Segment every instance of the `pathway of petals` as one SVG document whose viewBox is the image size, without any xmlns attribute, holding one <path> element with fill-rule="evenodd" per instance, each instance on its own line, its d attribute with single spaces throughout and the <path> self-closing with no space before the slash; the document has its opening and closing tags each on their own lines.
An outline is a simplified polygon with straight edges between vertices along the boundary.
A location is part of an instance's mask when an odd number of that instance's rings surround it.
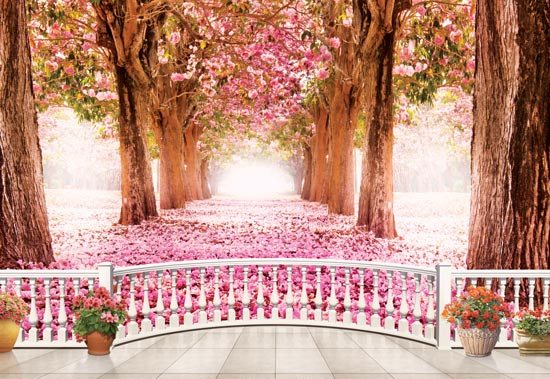
<svg viewBox="0 0 550 379">
<path fill-rule="evenodd" d="M 160 217 L 137 226 L 126 227 L 115 224 L 119 210 L 119 196 L 117 192 L 48 190 L 47 198 L 54 249 L 57 261 L 53 267 L 68 268 L 95 267 L 98 262 L 109 261 L 118 266 L 124 266 L 158 262 L 203 259 L 253 257 L 295 257 L 369 260 L 431 266 L 439 262 L 447 261 L 458 267 L 464 266 L 467 234 L 468 195 L 452 193 L 396 194 L 396 221 L 401 238 L 389 241 L 375 238 L 354 225 L 354 217 L 328 216 L 326 206 L 316 203 L 301 201 L 297 197 L 283 196 L 273 199 L 244 200 L 224 197 L 188 203 L 187 209 L 163 211 Z"/>
</svg>

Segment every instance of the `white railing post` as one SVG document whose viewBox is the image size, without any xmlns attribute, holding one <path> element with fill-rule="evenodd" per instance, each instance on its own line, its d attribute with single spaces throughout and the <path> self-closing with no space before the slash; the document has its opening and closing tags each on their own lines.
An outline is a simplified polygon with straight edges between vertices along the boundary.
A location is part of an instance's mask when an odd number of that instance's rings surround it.
<svg viewBox="0 0 550 379">
<path fill-rule="evenodd" d="M 436 265 L 436 282 L 437 286 L 436 299 L 436 332 L 437 348 L 443 350 L 451 350 L 450 328 L 450 324 L 443 318 L 441 314 L 446 304 L 450 303 L 451 299 L 452 286 L 451 265 L 447 263 L 443 264 Z"/>
<path fill-rule="evenodd" d="M 103 262 L 98 265 L 98 272 L 99 286 L 106 288 L 111 295 L 113 292 L 113 275 L 114 267 L 112 263 L 108 262 Z"/>
</svg>

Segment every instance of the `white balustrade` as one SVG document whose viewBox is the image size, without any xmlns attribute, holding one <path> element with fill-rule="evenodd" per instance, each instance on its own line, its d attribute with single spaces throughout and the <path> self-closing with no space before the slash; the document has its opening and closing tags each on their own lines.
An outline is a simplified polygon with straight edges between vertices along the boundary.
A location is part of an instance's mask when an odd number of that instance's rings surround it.
<svg viewBox="0 0 550 379">
<path fill-rule="evenodd" d="M 439 315 L 444 305 L 451 301 L 452 285 L 456 288 L 456 296 L 460 295 L 468 283 L 477 283 L 488 288 L 496 288 L 498 293 L 512 301 L 514 309 L 518 310 L 522 307 L 549 309 L 550 271 L 520 270 L 453 270 L 447 265 L 441 265 L 434 269 L 370 262 L 299 259 L 234 259 L 224 260 L 173 262 L 113 269 L 111 264 L 102 264 L 95 270 L 0 270 L 0 292 L 11 291 L 23 297 L 29 304 L 30 308 L 26 330 L 19 335 L 17 346 L 54 347 L 82 346 L 71 333 L 74 317 L 70 308 L 75 295 L 93 290 L 94 286 L 103 285 L 127 304 L 128 320 L 118 331 L 115 344 L 141 339 L 148 336 L 198 328 L 243 325 L 303 325 L 341 327 L 366 331 L 375 331 L 416 340 L 446 348 L 460 346 L 460 341 L 452 338 L 449 326 Z M 501 320 L 502 331 L 497 346 L 515 346 L 511 338 L 507 320 Z M 279 291 L 280 281 L 286 282 L 286 291 Z M 396 296 L 400 306 L 395 310 L 394 301 Z"/>
</svg>

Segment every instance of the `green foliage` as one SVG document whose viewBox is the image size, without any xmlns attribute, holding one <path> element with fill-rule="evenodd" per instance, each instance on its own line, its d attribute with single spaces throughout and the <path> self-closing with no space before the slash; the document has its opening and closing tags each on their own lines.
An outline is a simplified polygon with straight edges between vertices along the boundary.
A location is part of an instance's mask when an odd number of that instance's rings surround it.
<svg viewBox="0 0 550 379">
<path fill-rule="evenodd" d="M 543 339 L 545 336 L 550 335 L 550 311 L 543 312 L 539 309 L 533 311 L 523 310 L 516 315 L 518 320 L 515 324 L 516 328 L 520 329 L 526 333 L 539 339 Z"/>
</svg>

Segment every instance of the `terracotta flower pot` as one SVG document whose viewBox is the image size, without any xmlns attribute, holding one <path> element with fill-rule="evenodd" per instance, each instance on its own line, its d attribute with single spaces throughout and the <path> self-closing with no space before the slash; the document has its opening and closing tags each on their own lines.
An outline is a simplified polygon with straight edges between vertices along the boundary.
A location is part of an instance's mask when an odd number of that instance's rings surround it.
<svg viewBox="0 0 550 379">
<path fill-rule="evenodd" d="M 531 335 L 520 329 L 515 330 L 517 336 L 516 341 L 518 343 L 519 349 L 521 355 L 530 354 L 550 354 L 550 335 L 546 335 L 541 338 L 536 336 Z"/>
<path fill-rule="evenodd" d="M 92 332 L 86 336 L 85 341 L 88 348 L 88 353 L 91 355 L 101 356 L 102 355 L 109 355 L 111 346 L 114 340 L 114 336 L 110 335 L 105 335 L 101 333 L 97 332 Z"/>
<path fill-rule="evenodd" d="M 5 320 L 0 320 L 0 353 L 7 352 L 11 351 L 17 340 L 19 334 L 20 326 L 12 320 L 8 320 L 4 319 Z"/>
<path fill-rule="evenodd" d="M 470 328 L 472 329 L 463 329 L 459 327 L 457 330 L 459 336 L 463 347 L 467 356 L 476 357 L 482 357 L 490 355 L 498 340 L 500 328 L 494 330 Z"/>
</svg>

